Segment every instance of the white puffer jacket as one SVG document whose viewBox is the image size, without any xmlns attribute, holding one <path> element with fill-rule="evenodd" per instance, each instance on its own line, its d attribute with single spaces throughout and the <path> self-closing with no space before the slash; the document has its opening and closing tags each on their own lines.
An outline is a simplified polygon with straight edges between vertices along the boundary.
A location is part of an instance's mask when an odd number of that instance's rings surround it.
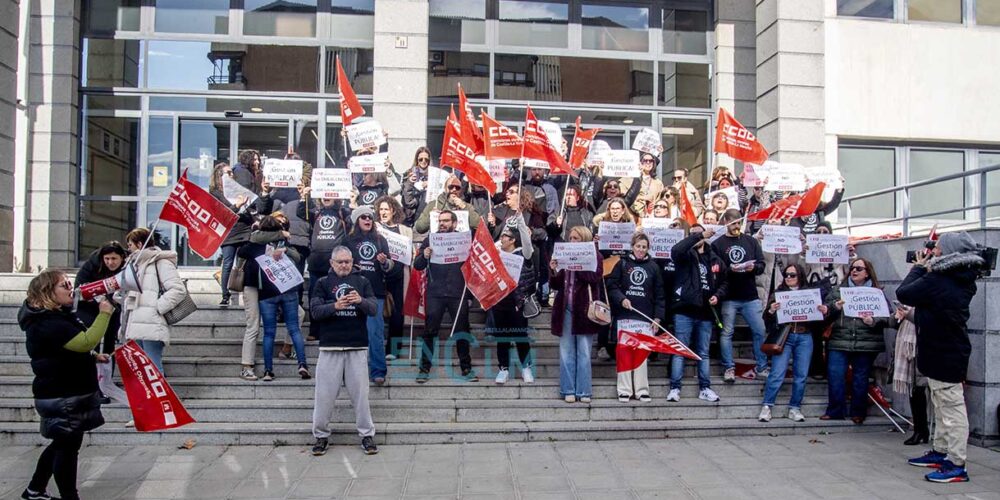
<svg viewBox="0 0 1000 500">
<path fill-rule="evenodd" d="M 183 300 L 186 290 L 177 270 L 177 253 L 149 247 L 143 250 L 136 261 L 137 271 L 142 288 L 141 292 L 132 291 L 127 294 L 124 301 L 122 322 L 125 340 L 135 339 L 160 341 L 169 344 L 170 335 L 169 327 L 162 315 L 173 309 Z M 163 292 L 161 297 L 159 284 L 162 283 Z"/>
</svg>

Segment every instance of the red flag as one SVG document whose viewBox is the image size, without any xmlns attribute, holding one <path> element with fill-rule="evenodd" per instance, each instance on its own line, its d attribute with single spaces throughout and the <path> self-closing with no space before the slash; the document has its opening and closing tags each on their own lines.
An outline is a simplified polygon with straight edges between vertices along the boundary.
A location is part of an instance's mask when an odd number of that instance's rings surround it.
<svg viewBox="0 0 1000 500">
<path fill-rule="evenodd" d="M 556 146 L 550 143 L 546 134 L 539 129 L 538 121 L 529 105 L 526 110 L 525 127 L 521 157 L 548 162 L 551 174 L 565 174 L 576 176 L 576 174 L 559 151 Z"/>
<path fill-rule="evenodd" d="M 483 124 L 485 157 L 489 160 L 500 159 L 510 159 L 519 158 L 523 147 L 522 140 L 515 132 L 489 116 L 484 110 L 481 115 Z"/>
<path fill-rule="evenodd" d="M 821 182 L 815 185 L 803 194 L 794 195 L 777 201 L 762 210 L 753 213 L 746 216 L 747 220 L 765 220 L 803 217 L 811 214 L 815 212 L 821 200 L 822 194 L 825 187 L 825 183 Z"/>
<path fill-rule="evenodd" d="M 165 379 L 147 355 L 133 339 L 114 351 L 116 364 L 120 370 L 129 405 L 132 413 L 136 430 L 142 432 L 155 431 L 183 426 L 195 421 L 186 410 Z"/>
<path fill-rule="evenodd" d="M 575 123 L 575 132 L 571 150 L 569 164 L 573 169 L 577 169 L 581 167 L 589 152 L 589 148 L 591 143 L 601 129 L 597 128 L 589 130 L 585 130 L 581 129 L 580 124 L 581 118 L 578 116 Z"/>
<path fill-rule="evenodd" d="M 442 147 L 441 166 L 449 166 L 463 172 L 471 183 L 484 187 L 488 191 L 495 194 L 497 190 L 496 184 L 485 168 L 476 161 L 474 146 L 466 141 L 461 132 L 458 122 L 452 119 L 454 115 L 454 110 L 452 106 L 451 115 L 446 123 Z"/>
<path fill-rule="evenodd" d="M 460 128 L 463 135 L 463 139 L 467 144 L 474 145 L 476 155 L 480 155 L 484 154 L 484 139 L 482 131 L 476 124 L 474 114 L 468 101 L 460 82 L 458 84 L 459 103 L 461 116 L 459 120 Z"/>
<path fill-rule="evenodd" d="M 424 271 L 411 270 L 410 275 L 410 279 L 404 299 L 403 310 L 404 316 L 408 316 L 413 318 L 426 319 L 426 283 Z"/>
<path fill-rule="evenodd" d="M 686 187 L 687 183 L 686 181 L 681 184 L 680 193 L 680 198 L 681 214 L 684 220 L 691 226 L 698 223 L 697 218 L 691 205 L 691 201 L 687 194 Z"/>
<path fill-rule="evenodd" d="M 716 132 L 714 151 L 724 153 L 737 160 L 757 164 L 762 164 L 767 160 L 769 153 L 750 131 L 741 124 L 723 108 L 720 107 Z"/>
<path fill-rule="evenodd" d="M 931 229 L 928 235 L 927 240 L 928 241 L 937 241 L 939 237 L 939 236 L 937 232 L 937 228 L 938 224 L 934 224 Z"/>
<path fill-rule="evenodd" d="M 343 126 L 349 126 L 354 119 L 365 115 L 365 111 L 358 100 L 340 62 L 339 55 L 336 59 L 337 80 L 338 92 L 340 95 L 340 109 Z"/>
<path fill-rule="evenodd" d="M 236 214 L 209 193 L 186 178 L 186 169 L 164 204 L 158 218 L 172 222 L 188 229 L 188 246 L 203 258 L 210 259 L 219 248 L 238 218 Z"/>
<path fill-rule="evenodd" d="M 621 330 L 619 334 L 619 339 L 616 348 L 616 371 L 620 373 L 636 369 L 645 361 L 651 352 L 657 352 L 667 354 L 674 354 L 699 361 L 701 358 L 671 334 L 666 332 L 658 336 L 652 336 Z"/>
<path fill-rule="evenodd" d="M 510 276 L 490 235 L 485 224 L 480 224 L 473 239 L 469 256 L 462 268 L 462 273 L 466 281 L 466 285 L 470 291 L 479 301 L 484 310 L 488 310 L 516 288 L 518 281 Z"/>
</svg>

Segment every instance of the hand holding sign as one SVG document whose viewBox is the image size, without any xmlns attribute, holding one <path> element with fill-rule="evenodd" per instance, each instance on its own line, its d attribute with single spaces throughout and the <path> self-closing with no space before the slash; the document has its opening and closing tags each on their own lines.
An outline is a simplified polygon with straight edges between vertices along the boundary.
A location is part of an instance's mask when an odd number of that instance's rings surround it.
<svg viewBox="0 0 1000 500">
<path fill-rule="evenodd" d="M 841 296 L 843 304 L 841 306 L 845 316 L 856 318 L 870 318 L 874 317 L 883 318 L 887 318 L 890 316 L 888 304 L 884 294 L 880 289 L 869 287 L 849 287 L 845 286 L 840 289 Z"/>
<path fill-rule="evenodd" d="M 818 321 L 822 320 L 824 314 L 820 308 L 826 309 L 822 304 L 821 295 L 819 289 L 809 289 L 805 290 L 775 292 L 775 302 L 771 306 L 770 311 L 777 314 L 779 324 L 798 322 Z"/>
<path fill-rule="evenodd" d="M 264 178 L 272 188 L 296 187 L 301 181 L 303 169 L 303 164 L 302 160 L 286 160 L 273 158 L 269 158 L 265 160 L 263 168 Z"/>
</svg>

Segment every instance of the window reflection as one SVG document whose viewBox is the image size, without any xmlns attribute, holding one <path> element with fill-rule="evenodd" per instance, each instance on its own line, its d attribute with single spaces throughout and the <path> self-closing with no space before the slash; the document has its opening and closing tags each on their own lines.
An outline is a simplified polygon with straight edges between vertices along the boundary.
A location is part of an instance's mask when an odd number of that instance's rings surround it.
<svg viewBox="0 0 1000 500">
<path fill-rule="evenodd" d="M 517 0 L 500 0 L 499 9 L 499 44 L 504 45 L 539 47 L 556 47 L 563 48 L 568 46 L 568 28 L 569 20 L 567 4 L 548 2 L 537 2 Z"/>
<path fill-rule="evenodd" d="M 294 37 L 313 37 L 316 33 L 317 0 L 244 0 L 244 19 L 243 26 L 244 34 L 251 35 Z"/>
<path fill-rule="evenodd" d="M 689 180 L 697 186 L 701 185 L 708 176 L 708 167 L 707 120 L 664 118 L 662 122 L 662 144 L 664 148 L 660 170 L 662 174 L 661 180 L 667 185 L 672 185 L 673 170 L 684 168 L 689 169 Z"/>
<path fill-rule="evenodd" d="M 138 87 L 140 83 L 142 64 L 142 42 L 137 40 L 120 40 L 85 38 L 83 42 L 82 60 L 83 76 L 82 85 L 88 87 Z"/>
<path fill-rule="evenodd" d="M 996 203 L 1000 202 L 1000 170 L 995 170 L 986 174 L 986 188 L 987 198 L 982 203 Z M 979 155 L 979 168 L 997 165 L 1000 165 L 1000 153 L 981 153 Z M 987 209 L 987 218 L 1000 217 L 1000 206 Z"/>
<path fill-rule="evenodd" d="M 429 34 L 431 45 L 457 47 L 461 44 L 485 44 L 485 26 L 486 0 L 431 0 L 429 6 L 430 13 L 429 26 Z"/>
<path fill-rule="evenodd" d="M 910 215 L 919 216 L 965 205 L 965 185 L 963 179 L 955 179 L 950 181 L 938 182 L 909 190 L 910 202 Z M 964 171 L 964 153 L 960 151 L 911 150 L 909 165 L 909 182 L 915 182 Z M 954 212 L 947 214 L 928 217 L 934 219 L 955 219 L 960 220 L 964 218 L 964 212 Z"/>
<path fill-rule="evenodd" d="M 489 98 L 489 54 L 483 53 L 444 51 L 431 51 L 430 59 L 435 62 L 430 63 L 430 77 L 428 83 L 428 97 L 457 97 L 457 83 L 461 83 L 464 91 L 468 97 Z M 509 76 L 511 81 L 515 80 L 515 76 Z M 527 79 L 526 74 L 522 74 L 522 79 Z"/>
<path fill-rule="evenodd" d="M 173 138 L 173 118 L 149 117 L 148 133 L 147 170 L 145 178 L 147 192 L 148 196 L 164 196 L 168 195 L 175 181 L 173 169 L 174 161 Z"/>
<path fill-rule="evenodd" d="M 665 53 L 682 54 L 694 54 L 699 55 L 707 53 L 708 12 L 704 11 L 698 11 L 675 9 L 663 9 L 663 45 Z"/>
<path fill-rule="evenodd" d="M 157 0 L 155 8 L 155 31 L 160 32 L 214 34 L 229 34 L 229 0 Z"/>
<path fill-rule="evenodd" d="M 179 168 L 181 172 L 186 171 L 189 180 L 208 190 L 214 164 L 220 161 L 230 162 L 230 123 L 192 120 L 181 120 L 180 125 L 180 133 L 178 146 L 180 151 L 179 160 Z"/>
<path fill-rule="evenodd" d="M 911 21 L 930 21 L 937 22 L 958 23 L 962 23 L 962 0 L 907 0 L 908 18 Z"/>
<path fill-rule="evenodd" d="M 600 5 L 586 5 L 582 5 L 582 48 L 587 49 L 627 51 L 634 51 L 645 52 L 649 50 L 649 9 L 642 7 L 631 7 Z"/>
<path fill-rule="evenodd" d="M 850 16 L 891 19 L 894 18 L 894 0 L 837 0 L 837 13 L 841 16 Z"/>
<path fill-rule="evenodd" d="M 233 90 L 315 92 L 317 88 L 318 60 L 319 47 L 271 45 L 254 45 L 214 42 L 187 42 L 154 40 L 149 42 L 149 57 L 148 88 L 196 90 Z"/>
<path fill-rule="evenodd" d="M 852 181 L 845 185 L 844 197 L 848 197 L 895 186 L 895 154 L 892 148 L 840 147 L 838 154 L 838 167 L 842 175 Z M 882 219 L 895 217 L 895 195 L 888 194 L 856 201 L 851 204 L 852 222 L 857 222 L 858 219 Z M 847 203 L 842 203 L 838 211 L 838 216 L 847 218 Z"/>
<path fill-rule="evenodd" d="M 374 38 L 374 18 L 375 0 L 332 0 L 331 7 L 331 21 L 333 37 L 337 39 L 355 40 L 370 43 Z"/>
<path fill-rule="evenodd" d="M 642 85 L 643 75 L 651 79 L 653 62 L 646 61 L 569 57 L 496 54 L 495 59 L 494 82 L 495 98 L 534 101 L 554 101 L 629 104 L 652 104 L 651 85 Z M 600 74 L 601 84 L 595 86 L 594 77 Z"/>
<path fill-rule="evenodd" d="M 86 121 L 86 130 L 85 147 L 82 155 L 81 196 L 137 196 L 139 136 L 139 119 L 89 116 Z"/>
<path fill-rule="evenodd" d="M 659 62 L 660 90 L 658 104 L 664 106 L 703 108 L 709 108 L 711 97 L 710 93 L 711 83 L 708 64 Z"/>
<path fill-rule="evenodd" d="M 78 235 L 78 260 L 82 261 L 87 259 L 92 253 L 109 241 L 117 241 L 124 242 L 125 235 L 132 229 L 137 226 L 137 204 L 133 202 L 119 202 L 86 200 L 80 202 L 79 226 Z"/>
<path fill-rule="evenodd" d="M 140 31 L 140 6 L 141 0 L 90 0 L 85 10 L 86 16 L 84 24 L 84 31 L 88 34 L 113 34 L 116 30 L 125 31 Z"/>
<path fill-rule="evenodd" d="M 341 63 L 355 93 L 368 95 L 372 94 L 374 59 L 374 51 L 370 49 L 365 49 L 342 47 L 326 47 L 326 58 L 325 93 L 338 93 L 336 78 L 336 58 L 339 54 Z"/>
</svg>

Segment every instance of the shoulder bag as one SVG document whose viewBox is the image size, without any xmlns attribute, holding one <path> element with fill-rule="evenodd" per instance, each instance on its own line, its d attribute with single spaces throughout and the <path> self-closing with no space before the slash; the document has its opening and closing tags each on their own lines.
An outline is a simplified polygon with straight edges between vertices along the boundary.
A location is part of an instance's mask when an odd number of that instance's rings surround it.
<svg viewBox="0 0 1000 500">
<path fill-rule="evenodd" d="M 179 322 L 197 310 L 197 306 L 193 300 L 187 288 L 186 280 L 182 280 L 184 291 L 184 297 L 173 309 L 163 314 L 164 319 L 168 325 L 173 325 Z M 159 276 L 155 261 L 153 264 L 157 277 L 159 292 L 158 297 L 162 297 L 164 292 L 164 288 Z"/>
<path fill-rule="evenodd" d="M 788 323 L 769 333 L 765 341 L 761 346 L 761 350 L 763 353 L 771 356 L 781 354 L 783 351 L 784 345 L 787 340 L 788 336 L 792 330 L 794 323 Z"/>
<path fill-rule="evenodd" d="M 601 301 L 594 301 L 590 284 L 588 282 L 587 286 L 589 301 L 587 316 L 590 321 L 596 324 L 604 326 L 611 324 L 611 313 L 609 305 L 605 302 Z"/>
<path fill-rule="evenodd" d="M 230 274 L 227 285 L 228 290 L 235 292 L 242 292 L 245 287 L 245 270 L 246 258 L 237 258 Z"/>
</svg>

